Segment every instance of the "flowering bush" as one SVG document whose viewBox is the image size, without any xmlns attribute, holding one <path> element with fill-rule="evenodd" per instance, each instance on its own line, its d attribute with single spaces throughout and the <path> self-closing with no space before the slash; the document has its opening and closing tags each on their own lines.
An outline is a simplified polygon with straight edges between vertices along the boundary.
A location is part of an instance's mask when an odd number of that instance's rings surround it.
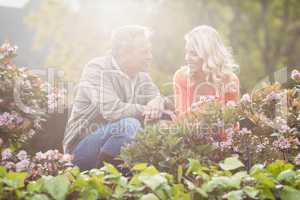
<svg viewBox="0 0 300 200">
<path fill-rule="evenodd" d="M 145 162 L 156 166 L 159 170 L 166 171 L 172 174 L 177 174 L 176 168 L 180 165 L 186 167 L 188 163 L 188 159 L 195 159 L 200 161 L 201 163 L 210 164 L 216 163 L 231 155 L 230 151 L 225 150 L 225 147 L 230 146 L 231 148 L 231 138 L 230 134 L 236 129 L 238 118 L 236 114 L 236 105 L 231 105 L 225 106 L 218 102 L 212 99 L 207 99 L 198 105 L 200 109 L 189 114 L 174 124 L 170 124 L 166 125 L 149 127 L 138 134 L 134 142 L 131 143 L 122 148 L 121 157 L 125 161 L 127 165 L 132 166 L 136 163 Z"/>
<path fill-rule="evenodd" d="M 52 176 L 58 175 L 60 171 L 68 167 L 72 166 L 71 162 L 72 156 L 68 154 L 62 154 L 55 150 L 50 150 L 44 153 L 40 152 L 37 153 L 33 156 L 28 155 L 26 151 L 22 150 L 16 152 L 12 152 L 9 148 L 2 150 L 1 155 L 0 165 L 5 167 L 7 171 L 18 172 L 27 172 L 28 174 L 27 180 L 33 180 L 43 175 L 54 175 Z"/>
<path fill-rule="evenodd" d="M 290 162 L 295 162 L 299 163 L 297 153 L 299 152 L 300 106 L 299 72 L 294 70 L 291 77 L 296 83 L 294 87 L 287 89 L 283 89 L 278 83 L 263 88 L 255 92 L 251 95 L 245 94 L 237 104 L 231 103 L 224 105 L 213 99 L 207 99 L 197 105 L 199 109 L 195 109 L 176 124 L 161 128 L 149 128 L 137 136 L 136 141 L 126 146 L 123 150 L 121 156 L 129 166 L 133 166 L 136 162 L 146 162 L 155 165 L 159 169 L 174 174 L 174 168 L 170 167 L 176 165 L 186 165 L 189 157 L 195 159 L 207 164 L 216 163 L 230 155 L 237 154 L 249 170 L 255 163 L 269 163 L 274 161 L 280 159 Z"/>
<path fill-rule="evenodd" d="M 283 159 L 287 161 L 293 162 L 293 159 L 299 151 L 300 121 L 299 122 L 300 108 L 300 92 L 299 88 L 300 84 L 298 76 L 299 76 L 299 72 L 295 69 L 292 73 L 291 77 L 295 82 L 295 86 L 287 89 L 282 88 L 280 84 L 277 83 L 254 92 L 251 100 L 249 95 L 245 99 L 249 100 L 246 102 L 241 102 L 239 109 L 239 114 L 241 117 L 249 119 L 251 122 L 251 130 L 255 136 L 259 138 L 260 141 L 266 141 L 258 146 L 257 150 L 263 149 L 270 150 L 268 156 L 261 159 L 255 159 L 259 162 L 270 161 L 278 159 Z"/>
<path fill-rule="evenodd" d="M 11 59 L 16 56 L 17 47 L 13 47 L 8 43 L 4 43 L 0 48 L 0 127 L 0 137 L 4 146 L 14 145 L 14 148 L 18 148 L 20 143 L 25 142 L 35 134 L 41 130 L 41 123 L 46 120 L 48 110 L 51 109 L 53 110 L 53 106 L 58 106 L 58 101 L 62 102 L 61 100 L 64 96 L 64 91 L 58 90 L 39 78 L 39 77 L 33 74 L 28 70 L 24 68 L 17 68 L 15 65 L 11 64 Z"/>
</svg>

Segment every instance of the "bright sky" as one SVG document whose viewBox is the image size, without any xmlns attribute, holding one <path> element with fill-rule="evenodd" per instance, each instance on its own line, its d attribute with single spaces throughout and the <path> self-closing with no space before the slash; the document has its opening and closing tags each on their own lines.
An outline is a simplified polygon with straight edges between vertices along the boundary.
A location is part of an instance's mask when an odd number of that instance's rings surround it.
<svg viewBox="0 0 300 200">
<path fill-rule="evenodd" d="M 0 0 L 0 6 L 10 7 L 21 8 L 30 0 Z"/>
<path fill-rule="evenodd" d="M 0 8 L 1 6 L 8 7 L 21 8 L 25 6 L 30 0 L 0 0 Z M 71 5 L 71 8 L 75 10 L 79 10 L 80 6 L 79 0 L 64 0 L 66 4 L 67 3 L 70 7 Z"/>
</svg>

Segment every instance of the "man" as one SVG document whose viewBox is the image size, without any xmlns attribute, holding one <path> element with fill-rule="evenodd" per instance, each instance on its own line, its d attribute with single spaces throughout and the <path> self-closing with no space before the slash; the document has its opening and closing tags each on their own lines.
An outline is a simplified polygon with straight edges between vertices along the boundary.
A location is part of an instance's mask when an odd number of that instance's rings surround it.
<svg viewBox="0 0 300 200">
<path fill-rule="evenodd" d="M 97 163 L 101 163 L 112 159 L 120 153 L 120 149 L 123 144 L 130 142 L 141 128 L 141 120 L 144 119 L 144 122 L 154 122 L 159 119 L 164 111 L 164 99 L 148 74 L 144 72 L 152 59 L 151 46 L 149 38 L 150 32 L 147 28 L 139 26 L 126 26 L 116 30 L 112 36 L 112 50 L 110 54 L 106 56 L 94 59 L 87 64 L 83 71 L 80 81 L 70 117 L 68 121 L 63 144 L 65 153 L 70 153 L 74 155 L 74 164 L 78 166 L 83 170 L 87 170 L 96 167 Z"/>
</svg>

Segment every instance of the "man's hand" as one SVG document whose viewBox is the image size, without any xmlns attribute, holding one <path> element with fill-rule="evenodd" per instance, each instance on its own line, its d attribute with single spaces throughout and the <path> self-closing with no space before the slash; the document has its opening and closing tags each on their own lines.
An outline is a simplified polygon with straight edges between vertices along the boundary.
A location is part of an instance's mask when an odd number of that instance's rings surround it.
<svg viewBox="0 0 300 200">
<path fill-rule="evenodd" d="M 143 114 L 145 123 L 149 122 L 153 122 L 158 120 L 162 117 L 161 116 L 164 109 L 164 99 L 160 96 L 158 96 L 153 99 L 154 100 L 149 101 Z"/>
<path fill-rule="evenodd" d="M 166 115 L 167 120 L 171 120 L 173 122 L 177 121 L 176 120 L 176 116 L 174 112 L 170 110 L 164 110 L 162 113 L 162 115 Z"/>
</svg>

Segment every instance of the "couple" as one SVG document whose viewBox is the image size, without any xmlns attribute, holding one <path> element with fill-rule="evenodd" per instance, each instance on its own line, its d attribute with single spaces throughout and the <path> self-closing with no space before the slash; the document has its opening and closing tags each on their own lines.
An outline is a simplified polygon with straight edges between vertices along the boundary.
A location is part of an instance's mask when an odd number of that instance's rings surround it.
<svg viewBox="0 0 300 200">
<path fill-rule="evenodd" d="M 175 113 L 166 109 L 167 99 L 161 96 L 159 89 L 152 81 L 150 76 L 145 71 L 152 58 L 151 45 L 149 38 L 151 33 L 146 27 L 136 26 L 125 26 L 115 31 L 112 36 L 112 50 L 107 56 L 96 58 L 89 62 L 84 69 L 80 81 L 70 117 L 68 121 L 63 143 L 64 151 L 74 156 L 73 164 L 84 170 L 102 166 L 103 162 L 112 162 L 119 153 L 122 145 L 132 141 L 142 127 L 142 123 L 153 123 L 158 121 L 163 114 L 169 116 L 172 120 L 183 115 L 191 109 L 193 103 L 199 95 L 212 95 L 224 102 L 237 100 L 239 96 L 239 80 L 232 72 L 232 67 L 236 66 L 230 53 L 224 45 L 218 33 L 210 26 L 198 26 L 185 36 L 186 42 L 186 58 L 187 66 L 181 68 L 174 74 Z M 231 83 L 229 87 L 225 86 Z"/>
</svg>

